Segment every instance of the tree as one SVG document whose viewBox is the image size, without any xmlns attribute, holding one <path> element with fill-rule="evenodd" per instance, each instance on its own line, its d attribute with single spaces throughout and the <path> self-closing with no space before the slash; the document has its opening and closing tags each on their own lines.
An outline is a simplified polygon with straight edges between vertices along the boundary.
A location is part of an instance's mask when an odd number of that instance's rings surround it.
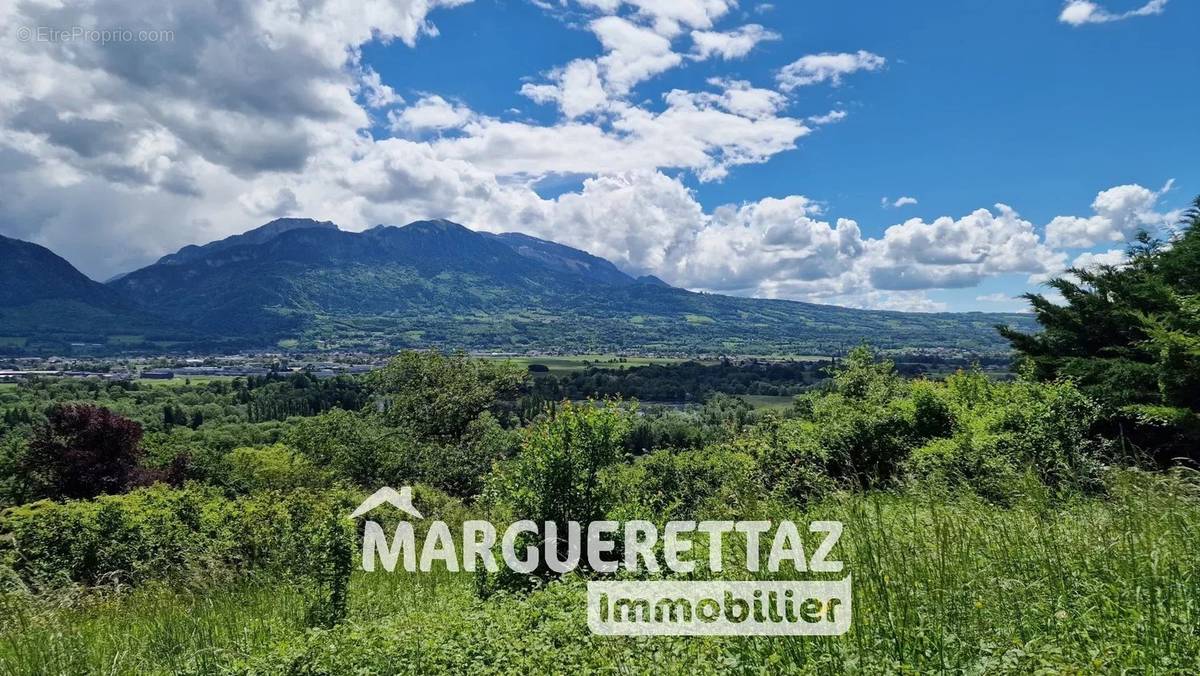
<svg viewBox="0 0 1200 676">
<path fill-rule="evenodd" d="M 586 522 L 603 518 L 613 496 L 607 493 L 600 479 L 601 471 L 623 459 L 625 441 L 630 429 L 631 412 L 617 402 L 574 404 L 568 401 L 560 404 L 551 414 L 527 430 L 521 449 L 513 459 L 499 464 L 487 480 L 487 495 L 494 504 L 503 505 L 516 517 L 537 522 L 554 521 L 563 524 L 570 521 Z"/>
<path fill-rule="evenodd" d="M 229 468 L 229 484 L 241 493 L 257 490 L 288 490 L 300 487 L 322 486 L 325 482 L 324 478 L 315 466 L 304 456 L 281 444 L 263 447 L 243 447 L 232 450 L 226 457 Z"/>
<path fill-rule="evenodd" d="M 58 404 L 49 411 L 46 424 L 36 429 L 20 468 L 37 497 L 62 498 L 91 498 L 101 494 L 123 493 L 135 483 L 141 452 L 142 428 L 138 423 L 99 406 L 80 404 Z"/>
<path fill-rule="evenodd" d="M 559 528 L 556 541 L 544 544 L 557 550 L 560 561 L 568 550 L 568 523 L 574 521 L 585 531 L 589 522 L 602 519 L 617 501 L 618 486 L 603 473 L 621 461 L 630 427 L 631 410 L 614 401 L 598 406 L 591 402 L 577 405 L 565 400 L 538 422 L 527 429 L 521 450 L 510 460 L 498 463 L 486 480 L 485 499 L 496 511 L 514 519 L 529 519 L 536 523 L 555 522 Z M 497 575 L 478 577 L 478 591 L 484 596 L 497 588 L 521 588 L 531 581 L 503 568 Z M 519 539 L 517 552 L 534 543 L 527 533 Z M 551 573 L 544 560 L 535 575 L 549 577 Z"/>
<path fill-rule="evenodd" d="M 1003 326 L 999 331 L 1034 365 L 1036 374 L 1044 379 L 1065 375 L 1078 379 L 1085 390 L 1114 405 L 1147 403 L 1194 407 L 1196 402 L 1175 393 L 1179 388 L 1164 384 L 1159 377 L 1166 371 L 1175 374 L 1195 368 L 1178 362 L 1198 335 L 1197 298 L 1200 290 L 1200 223 L 1200 196 L 1182 220 L 1182 231 L 1173 241 L 1163 242 L 1141 232 L 1124 265 L 1068 270 L 1069 275 L 1052 280 L 1047 284 L 1064 296 L 1065 304 L 1056 304 L 1040 294 L 1025 294 L 1043 331 L 1028 335 Z"/>
<path fill-rule="evenodd" d="M 406 351 L 395 357 L 387 366 L 371 374 L 371 381 L 377 394 L 382 398 L 385 418 L 391 425 L 403 428 L 424 440 L 454 440 L 463 436 L 471 422 L 502 399 L 513 398 L 528 376 L 526 371 L 511 364 L 471 358 L 461 351 L 447 356 L 433 349 L 427 352 Z"/>
<path fill-rule="evenodd" d="M 1030 335 L 1001 326 L 1000 331 L 1031 366 L 1034 375 L 1044 381 L 1066 376 L 1076 381 L 1083 391 L 1106 405 L 1123 438 L 1135 427 L 1135 436 L 1156 429 L 1153 438 L 1137 437 L 1137 445 L 1158 447 L 1159 453 L 1169 457 L 1181 448 L 1195 454 L 1197 415 L 1200 410 L 1200 226 L 1200 196 L 1182 218 L 1179 234 L 1165 242 L 1140 233 L 1124 265 L 1069 270 L 1068 275 L 1048 282 L 1066 301 L 1059 305 L 1039 294 L 1025 294 L 1043 331 Z"/>
</svg>

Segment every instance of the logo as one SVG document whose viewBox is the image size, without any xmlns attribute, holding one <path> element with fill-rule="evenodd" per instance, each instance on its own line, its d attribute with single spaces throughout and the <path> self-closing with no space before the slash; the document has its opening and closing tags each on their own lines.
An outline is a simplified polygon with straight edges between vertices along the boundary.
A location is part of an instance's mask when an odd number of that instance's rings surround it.
<svg viewBox="0 0 1200 676">
<path fill-rule="evenodd" d="M 813 521 L 806 529 L 810 536 L 820 535 L 819 543 L 809 556 L 800 529 L 793 521 L 667 521 L 660 535 L 657 524 L 644 520 L 542 523 L 522 519 L 500 529 L 486 520 L 466 520 L 457 534 L 441 519 L 428 522 L 420 544 L 412 521 L 400 520 L 389 538 L 380 522 L 369 520 L 364 524 L 361 567 L 366 572 L 385 571 L 429 572 L 439 565 L 451 572 L 499 571 L 501 564 L 522 575 L 545 569 L 563 575 L 585 564 L 588 570 L 601 576 L 622 572 L 637 574 L 694 574 L 698 558 L 706 555 L 709 571 L 723 572 L 727 547 L 734 547 L 746 575 L 766 573 L 771 579 L 691 581 L 669 580 L 594 580 L 587 582 L 587 613 L 589 628 L 598 635 L 841 635 L 849 629 L 852 616 L 851 575 L 827 580 L 818 576 L 843 573 L 844 563 L 831 557 L 844 529 L 840 521 Z M 355 520 L 386 504 L 417 520 L 425 518 L 413 503 L 412 487 L 404 486 L 398 491 L 386 486 L 368 497 L 349 517 Z M 764 563 L 759 549 L 769 541 L 770 546 Z M 790 574 L 802 575 L 807 579 L 786 579 Z M 707 552 L 700 551 L 706 540 Z"/>
</svg>

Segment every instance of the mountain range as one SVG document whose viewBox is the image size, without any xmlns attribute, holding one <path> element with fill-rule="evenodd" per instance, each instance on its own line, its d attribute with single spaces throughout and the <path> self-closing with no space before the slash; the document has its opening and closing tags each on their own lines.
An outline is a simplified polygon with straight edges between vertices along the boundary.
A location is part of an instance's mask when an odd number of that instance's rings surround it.
<svg viewBox="0 0 1200 676">
<path fill-rule="evenodd" d="M 885 348 L 949 348 L 963 351 L 996 352 L 1008 349 L 993 327 L 996 323 L 1031 328 L 1028 315 L 985 313 L 912 313 L 864 310 L 808 303 L 705 294 L 674 288 L 654 276 L 633 277 L 605 259 L 564 245 L 522 234 L 477 232 L 446 220 L 417 221 L 402 227 L 380 225 L 362 232 L 349 232 L 328 221 L 292 218 L 275 220 L 251 231 L 199 246 L 190 245 L 149 265 L 101 284 L 91 280 L 47 248 L 0 236 L 0 352 L 60 351 L 82 343 L 108 350 L 219 350 L 264 347 L 385 350 L 430 346 L 519 351 L 534 349 L 593 352 L 635 349 L 667 353 L 828 354 L 864 340 Z"/>
</svg>

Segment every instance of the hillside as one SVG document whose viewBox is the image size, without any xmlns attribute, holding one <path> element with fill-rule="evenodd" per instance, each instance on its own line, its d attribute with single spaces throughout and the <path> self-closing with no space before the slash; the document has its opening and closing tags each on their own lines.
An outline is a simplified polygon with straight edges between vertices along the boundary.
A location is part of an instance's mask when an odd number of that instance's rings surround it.
<svg viewBox="0 0 1200 676">
<path fill-rule="evenodd" d="M 149 316 L 118 291 L 90 279 L 46 247 L 0 235 L 0 320 L 0 351 L 68 351 L 71 343 L 108 347 L 146 340 L 186 339 L 192 332 L 178 329 L 172 321 Z"/>
<path fill-rule="evenodd" d="M 926 314 L 858 310 L 826 305 L 702 294 L 674 288 L 653 277 L 634 279 L 606 260 L 563 245 L 523 235 L 481 233 L 445 220 L 415 222 L 404 227 L 379 226 L 360 233 L 345 232 L 331 224 L 290 218 L 204 247 L 190 247 L 113 281 L 108 286 L 133 302 L 198 331 L 257 344 L 326 348 L 385 349 L 437 345 L 500 350 L 554 349 L 577 351 L 640 349 L 666 352 L 825 353 L 868 339 L 880 347 L 947 348 L 981 351 L 1005 350 L 993 326 L 999 323 L 1028 327 L 1028 317 L 1008 314 L 956 313 Z"/>
</svg>

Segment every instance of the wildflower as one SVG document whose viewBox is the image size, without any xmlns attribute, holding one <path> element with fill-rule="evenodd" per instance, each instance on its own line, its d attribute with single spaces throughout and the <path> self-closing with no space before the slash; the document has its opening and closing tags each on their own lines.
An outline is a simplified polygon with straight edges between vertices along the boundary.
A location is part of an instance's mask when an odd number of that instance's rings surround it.
<svg viewBox="0 0 1200 676">
<path fill-rule="evenodd" d="M 1065 621 L 1068 617 L 1068 613 L 1064 610 L 1060 610 L 1055 613 L 1054 617 L 1060 621 Z"/>
</svg>

